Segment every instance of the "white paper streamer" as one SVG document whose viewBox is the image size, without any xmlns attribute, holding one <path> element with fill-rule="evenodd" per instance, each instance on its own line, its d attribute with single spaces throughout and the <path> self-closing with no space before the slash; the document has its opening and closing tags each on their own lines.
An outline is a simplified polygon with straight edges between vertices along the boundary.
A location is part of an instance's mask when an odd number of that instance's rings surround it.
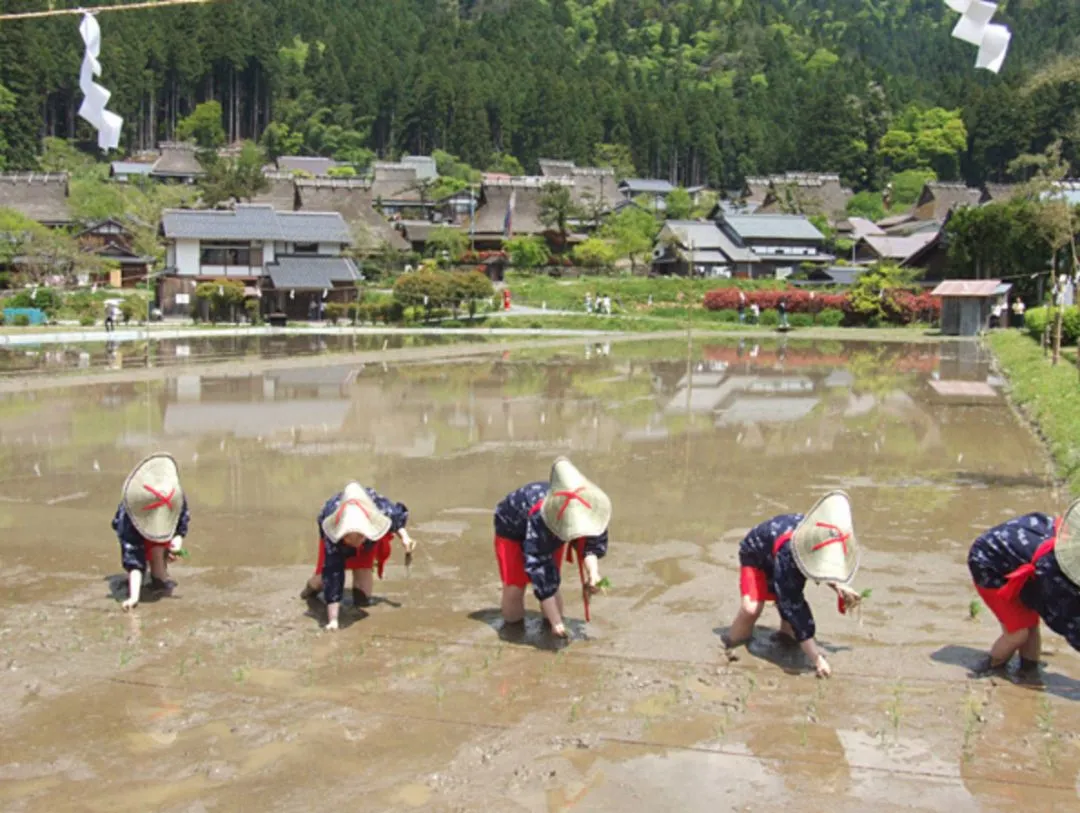
<svg viewBox="0 0 1080 813">
<path fill-rule="evenodd" d="M 979 50 L 976 61 L 976 67 L 998 73 L 1003 65 L 1011 39 L 1011 33 L 1005 25 L 989 23 L 998 8 L 997 4 L 986 0 L 943 0 L 948 8 L 960 13 L 961 17 L 952 31 L 953 37 L 977 46 Z"/>
<path fill-rule="evenodd" d="M 989 70 L 995 73 L 999 72 L 1004 62 L 1011 39 L 1011 33 L 1005 25 L 992 24 L 988 25 L 977 56 L 976 67 Z"/>
<path fill-rule="evenodd" d="M 111 96 L 110 92 L 95 82 L 94 77 L 100 76 L 102 71 L 99 60 L 100 52 L 100 28 L 94 16 L 85 12 L 79 26 L 79 30 L 86 46 L 79 82 L 84 98 L 78 114 L 96 128 L 98 135 L 98 145 L 101 150 L 117 149 L 123 121 L 121 117 L 105 108 Z"/>
</svg>

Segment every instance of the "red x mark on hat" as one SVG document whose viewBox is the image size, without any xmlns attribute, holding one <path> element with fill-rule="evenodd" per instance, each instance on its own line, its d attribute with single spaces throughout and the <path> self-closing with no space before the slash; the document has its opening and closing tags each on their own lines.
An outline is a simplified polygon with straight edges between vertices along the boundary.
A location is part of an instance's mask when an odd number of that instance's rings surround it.
<svg viewBox="0 0 1080 813">
<path fill-rule="evenodd" d="M 848 553 L 846 543 L 851 537 L 851 533 L 842 533 L 839 527 L 829 523 L 817 522 L 816 527 L 828 529 L 836 533 L 836 536 L 831 537 L 811 547 L 811 552 L 816 551 L 831 544 L 837 543 L 841 544 L 845 555 Z"/>
<path fill-rule="evenodd" d="M 144 484 L 143 488 L 157 498 L 157 501 L 144 507 L 145 512 L 166 506 L 170 509 L 173 509 L 172 500 L 176 491 L 175 487 L 166 495 L 158 491 L 150 485 Z"/>
<path fill-rule="evenodd" d="M 350 499 L 342 501 L 335 515 L 334 523 L 339 525 L 344 512 L 347 506 L 353 505 L 359 508 L 364 513 L 366 518 L 370 521 L 371 520 L 371 516 L 366 507 L 357 499 Z"/>
<path fill-rule="evenodd" d="M 579 493 L 586 488 L 583 486 L 571 491 L 557 491 L 551 496 L 558 497 L 564 497 L 566 498 L 557 515 L 560 520 L 569 505 L 574 499 L 580 502 L 587 508 L 591 509 L 591 504 L 584 499 Z"/>
</svg>

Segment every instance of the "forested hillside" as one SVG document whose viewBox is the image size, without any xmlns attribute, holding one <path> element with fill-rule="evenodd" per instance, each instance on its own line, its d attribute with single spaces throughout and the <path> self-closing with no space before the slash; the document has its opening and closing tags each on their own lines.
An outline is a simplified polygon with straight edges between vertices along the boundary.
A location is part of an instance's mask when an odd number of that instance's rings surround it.
<svg viewBox="0 0 1080 813">
<path fill-rule="evenodd" d="M 1066 157 L 1076 163 L 1080 140 L 1080 61 L 1051 62 L 1079 53 L 1080 5 L 1076 0 L 1006 0 L 1000 17 L 1014 30 L 1013 48 L 1000 77 L 974 69 L 974 48 L 948 36 L 956 17 L 940 0 L 221 0 L 206 6 L 102 15 L 104 83 L 114 94 L 110 107 L 126 117 L 123 146 L 130 151 L 173 137 L 176 124 L 202 100 L 220 100 L 228 137 L 261 140 L 271 152 L 326 154 L 363 165 L 372 157 L 446 150 L 481 168 L 508 154 L 532 170 L 542 155 L 591 162 L 600 143 L 628 146 L 637 172 L 682 183 L 734 184 L 745 175 L 795 169 L 840 171 L 854 185 L 879 186 L 884 171 L 920 164 L 968 181 L 1004 180 L 1009 160 L 1063 137 Z M 0 23 L 0 152 L 7 168 L 32 167 L 43 136 L 87 138 L 90 130 L 76 118 L 81 47 L 76 16 Z M 937 107 L 960 110 L 965 128 L 943 127 L 942 110 L 927 116 L 919 112 Z M 934 141 L 958 135 L 967 142 L 958 159 Z M 8 0 L 5 11 L 40 9 L 46 0 Z M 896 123 L 910 135 L 881 139 Z"/>
</svg>

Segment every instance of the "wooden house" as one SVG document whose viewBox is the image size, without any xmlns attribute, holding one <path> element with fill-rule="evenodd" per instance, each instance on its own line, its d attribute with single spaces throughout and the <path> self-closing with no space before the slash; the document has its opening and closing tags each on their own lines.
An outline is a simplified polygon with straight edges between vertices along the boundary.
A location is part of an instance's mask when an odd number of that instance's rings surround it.
<svg viewBox="0 0 1080 813">
<path fill-rule="evenodd" d="M 196 145 L 191 143 L 171 142 L 166 142 L 160 145 L 161 155 L 154 164 L 149 176 L 160 181 L 188 184 L 194 184 L 205 172 L 198 160 Z"/>
<path fill-rule="evenodd" d="M 295 179 L 296 207 L 299 211 L 322 212 L 336 212 L 344 219 L 351 232 L 357 248 L 368 253 L 376 252 L 385 246 L 397 251 L 409 251 L 410 245 L 401 234 L 373 206 L 373 186 L 370 181 L 358 179 Z"/>
<path fill-rule="evenodd" d="M 770 176 L 766 194 L 754 214 L 801 214 L 809 216 L 823 216 L 834 224 L 846 219 L 846 206 L 853 194 L 852 190 L 842 185 L 839 174 L 825 173 L 799 173 L 789 172 L 782 175 Z"/>
<path fill-rule="evenodd" d="M 69 177 L 67 173 L 24 173 L 0 173 L 0 208 L 11 209 L 30 219 L 50 228 L 65 228 L 72 225 L 73 219 L 69 206 Z"/>
<path fill-rule="evenodd" d="M 117 266 L 110 274 L 107 283 L 115 288 L 133 288 L 141 283 L 148 282 L 154 260 L 153 256 L 139 255 L 134 248 L 134 234 L 123 222 L 110 218 L 93 224 L 77 234 L 76 238 L 82 250 L 108 260 Z"/>
<path fill-rule="evenodd" d="M 941 331 L 943 335 L 958 336 L 974 336 L 988 329 L 991 312 L 994 305 L 1006 300 L 1011 286 L 998 280 L 947 280 L 940 283 L 931 293 L 942 299 L 941 318 Z"/>
</svg>

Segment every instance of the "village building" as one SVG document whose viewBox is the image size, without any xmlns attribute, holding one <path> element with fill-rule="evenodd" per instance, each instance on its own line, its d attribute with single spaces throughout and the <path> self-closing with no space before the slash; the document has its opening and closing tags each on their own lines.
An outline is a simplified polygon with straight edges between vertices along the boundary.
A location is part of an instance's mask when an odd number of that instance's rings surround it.
<svg viewBox="0 0 1080 813">
<path fill-rule="evenodd" d="M 653 255 L 652 273 L 660 275 L 751 278 L 754 266 L 760 262 L 755 253 L 727 235 L 713 221 L 668 221 L 659 233 Z"/>
<path fill-rule="evenodd" d="M 334 178 L 330 179 L 295 179 L 296 210 L 307 212 L 334 212 L 341 216 L 349 229 L 357 250 L 366 253 L 374 253 L 386 247 L 396 251 L 408 251 L 410 246 L 401 233 L 373 207 L 373 186 L 369 180 Z"/>
<path fill-rule="evenodd" d="M 852 190 L 843 185 L 838 174 L 826 173 L 801 173 L 789 172 L 782 175 L 774 175 L 769 178 L 767 191 L 755 210 L 754 214 L 801 214 L 809 216 L 824 216 L 832 225 L 846 219 L 846 205 L 853 195 Z"/>
<path fill-rule="evenodd" d="M 825 237 L 810 221 L 806 216 L 774 214 L 768 215 L 724 215 L 715 209 L 715 221 L 718 227 L 733 241 L 752 250 L 760 262 L 753 266 L 752 277 L 785 279 L 805 264 L 831 264 L 836 258 L 825 250 Z"/>
<path fill-rule="evenodd" d="M 231 210 L 165 210 L 159 231 L 166 244 L 166 267 L 158 286 L 158 303 L 165 314 L 191 313 L 197 283 L 226 279 L 244 283 L 246 295 L 261 298 L 263 314 L 285 313 L 290 319 L 304 319 L 319 313 L 321 303 L 354 301 L 359 274 L 353 261 L 342 254 L 353 242 L 343 217 L 335 212 L 278 212 L 269 206 L 247 204 Z"/>
<path fill-rule="evenodd" d="M 936 238 L 938 232 L 924 232 L 906 236 L 870 235 L 863 238 L 855 245 L 856 263 L 869 264 L 880 262 L 887 262 L 899 265 L 904 264 L 911 257 L 923 249 Z"/>
<path fill-rule="evenodd" d="M 275 162 L 277 171 L 284 173 L 305 175 L 313 177 L 325 177 L 330 174 L 330 170 L 342 166 L 342 164 L 332 159 L 316 156 L 279 156 Z"/>
<path fill-rule="evenodd" d="M 119 183 L 128 183 L 140 179 L 150 177 L 154 165 L 152 161 L 131 161 L 115 161 L 110 163 L 110 178 Z"/>
<path fill-rule="evenodd" d="M 799 275 L 803 278 L 790 280 L 797 287 L 813 288 L 818 287 L 849 287 L 855 284 L 863 273 L 867 270 L 867 266 L 818 266 Z"/>
<path fill-rule="evenodd" d="M 438 173 L 437 164 L 434 158 L 430 156 L 414 155 L 406 155 L 401 158 L 399 163 L 404 166 L 413 168 L 417 179 L 421 181 L 432 181 L 438 178 Z"/>
<path fill-rule="evenodd" d="M 69 206 L 69 177 L 67 173 L 23 173 L 0 173 L 0 208 L 12 209 L 27 218 L 50 228 L 67 228 L 75 222 Z"/>
<path fill-rule="evenodd" d="M 941 316 L 941 334 L 952 336 L 974 336 L 988 329 L 992 309 L 997 304 L 1004 304 L 1007 300 L 1008 293 L 1012 286 L 999 280 L 944 280 L 930 293 L 942 299 Z"/>
<path fill-rule="evenodd" d="M 425 197 L 425 185 L 418 177 L 416 167 L 399 163 L 375 162 L 372 168 L 371 193 L 373 205 L 386 216 L 391 217 L 404 214 L 407 210 L 427 212 L 435 203 Z"/>
<path fill-rule="evenodd" d="M 150 280 L 154 257 L 138 254 L 134 247 L 134 235 L 126 224 L 118 220 L 110 218 L 93 224 L 75 235 L 77 241 L 82 251 L 95 255 L 109 261 L 116 267 L 109 272 L 108 280 L 94 280 L 118 288 L 133 288 Z"/>
<path fill-rule="evenodd" d="M 940 228 L 945 222 L 950 212 L 960 207 L 981 205 L 990 200 L 987 190 L 956 183 L 931 181 L 925 184 L 916 202 L 909 211 L 890 216 L 878 221 L 877 225 L 889 235 L 898 236 L 908 235 L 930 228 Z"/>
<path fill-rule="evenodd" d="M 544 224 L 540 218 L 541 201 L 546 189 L 554 184 L 571 188 L 574 182 L 566 178 L 553 178 L 532 177 L 488 181 L 481 185 L 480 199 L 470 231 L 471 240 L 476 250 L 500 250 L 505 240 L 515 236 L 527 235 L 544 237 L 552 247 L 558 247 L 561 237 L 556 229 Z M 580 242 L 584 237 L 577 233 L 571 233 L 567 235 L 569 244 Z"/>
<path fill-rule="evenodd" d="M 548 159 L 541 159 L 539 163 L 542 177 L 552 179 L 569 179 L 572 183 L 572 193 L 574 202 L 586 215 L 582 222 L 589 221 L 593 215 L 607 215 L 615 205 L 625 199 L 616 183 L 614 168 L 577 167 L 574 162 Z"/>
<path fill-rule="evenodd" d="M 155 162 L 149 175 L 156 180 L 168 182 L 187 184 L 194 184 L 205 172 L 198 160 L 196 145 L 190 143 L 170 142 L 160 144 L 160 156 Z"/>
<path fill-rule="evenodd" d="M 655 212 L 661 212 L 666 211 L 666 198 L 676 188 L 669 182 L 664 180 L 650 179 L 624 179 L 618 185 L 618 189 L 623 198 L 627 200 L 633 200 L 642 199 L 646 201 L 648 208 Z"/>
</svg>

